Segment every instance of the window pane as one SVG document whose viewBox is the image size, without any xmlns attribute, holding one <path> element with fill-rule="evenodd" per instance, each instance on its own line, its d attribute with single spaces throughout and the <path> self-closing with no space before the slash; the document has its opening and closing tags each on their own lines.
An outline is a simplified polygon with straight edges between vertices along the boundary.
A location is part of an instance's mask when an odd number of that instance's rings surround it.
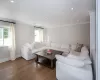
<svg viewBox="0 0 100 80">
<path fill-rule="evenodd" d="M 5 31 L 8 32 L 8 28 L 4 28 L 4 33 Z"/>
<path fill-rule="evenodd" d="M 39 37 L 39 30 L 35 30 L 35 42 L 40 42 Z"/>
<path fill-rule="evenodd" d="M 4 45 L 3 44 L 3 28 L 0 28 L 0 46 Z"/>
<path fill-rule="evenodd" d="M 8 28 L 4 28 L 4 38 L 8 38 Z"/>
<path fill-rule="evenodd" d="M 3 28 L 0 28 L 0 39 L 4 38 L 3 37 Z"/>
<path fill-rule="evenodd" d="M 4 46 L 9 46 L 11 44 L 10 37 L 10 28 L 4 28 Z"/>
<path fill-rule="evenodd" d="M 43 42 L 43 29 L 37 28 L 35 30 L 35 42 Z"/>
</svg>

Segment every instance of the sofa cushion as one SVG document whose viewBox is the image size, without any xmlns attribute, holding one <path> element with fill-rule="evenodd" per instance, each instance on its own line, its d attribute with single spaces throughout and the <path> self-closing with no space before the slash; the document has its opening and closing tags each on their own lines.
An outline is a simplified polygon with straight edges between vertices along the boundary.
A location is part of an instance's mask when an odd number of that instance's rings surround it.
<svg viewBox="0 0 100 80">
<path fill-rule="evenodd" d="M 54 47 L 55 49 L 56 45 L 55 43 L 51 43 L 51 47 Z"/>
<path fill-rule="evenodd" d="M 70 47 L 70 45 L 68 43 L 67 45 L 63 44 L 61 46 L 62 49 L 69 49 Z"/>
<path fill-rule="evenodd" d="M 56 55 L 56 57 L 57 61 L 58 61 L 67 65 L 68 65 L 76 67 L 83 67 L 84 66 L 84 62 L 76 59 L 70 58 L 65 57 L 60 55 Z"/>
<path fill-rule="evenodd" d="M 79 56 L 81 52 L 72 51 L 71 50 L 69 54 L 71 54 L 75 56 Z"/>
<path fill-rule="evenodd" d="M 49 42 L 47 42 L 45 43 L 47 47 L 51 47 L 51 43 Z"/>
<path fill-rule="evenodd" d="M 61 48 L 58 50 L 65 52 L 66 53 L 70 53 L 70 50 L 65 48 Z"/>
<path fill-rule="evenodd" d="M 81 55 L 77 56 L 72 54 L 68 54 L 67 58 L 70 58 L 79 60 L 83 61 L 85 65 L 90 64 L 92 63 L 89 57 L 88 55 L 88 57 L 80 56 Z"/>
<path fill-rule="evenodd" d="M 36 49 L 44 47 L 45 45 L 41 43 L 37 42 L 34 43 L 34 48 Z"/>
<path fill-rule="evenodd" d="M 71 46 L 71 50 L 74 51 L 77 49 L 77 44 L 72 44 Z"/>
<path fill-rule="evenodd" d="M 61 44 L 53 43 L 51 43 L 51 47 L 56 48 L 61 48 Z"/>
</svg>

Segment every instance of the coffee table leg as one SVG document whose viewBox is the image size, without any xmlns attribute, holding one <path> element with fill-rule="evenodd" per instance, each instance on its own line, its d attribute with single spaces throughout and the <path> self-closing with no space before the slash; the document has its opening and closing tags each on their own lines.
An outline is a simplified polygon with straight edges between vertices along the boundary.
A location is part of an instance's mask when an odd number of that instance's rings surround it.
<svg viewBox="0 0 100 80">
<path fill-rule="evenodd" d="M 53 68 L 53 60 L 51 60 L 51 68 Z"/>
<path fill-rule="evenodd" d="M 38 56 L 37 54 L 36 62 L 38 62 Z"/>
</svg>

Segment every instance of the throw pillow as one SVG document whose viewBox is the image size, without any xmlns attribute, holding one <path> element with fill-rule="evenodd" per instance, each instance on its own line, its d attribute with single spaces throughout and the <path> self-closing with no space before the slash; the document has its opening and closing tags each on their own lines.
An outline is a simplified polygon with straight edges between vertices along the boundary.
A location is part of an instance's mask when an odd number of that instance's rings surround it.
<svg viewBox="0 0 100 80">
<path fill-rule="evenodd" d="M 83 44 L 81 44 L 77 43 L 76 50 L 74 51 L 81 52 L 81 48 L 83 47 Z"/>
<path fill-rule="evenodd" d="M 87 47 L 85 46 L 83 47 L 82 47 L 81 51 L 80 56 L 87 57 L 89 56 L 89 52 Z"/>
<path fill-rule="evenodd" d="M 71 46 L 71 50 L 74 51 L 76 50 L 77 46 L 77 44 L 72 44 Z"/>
<path fill-rule="evenodd" d="M 69 54 L 76 56 L 79 56 L 80 54 L 80 52 L 72 51 L 71 50 Z"/>
</svg>

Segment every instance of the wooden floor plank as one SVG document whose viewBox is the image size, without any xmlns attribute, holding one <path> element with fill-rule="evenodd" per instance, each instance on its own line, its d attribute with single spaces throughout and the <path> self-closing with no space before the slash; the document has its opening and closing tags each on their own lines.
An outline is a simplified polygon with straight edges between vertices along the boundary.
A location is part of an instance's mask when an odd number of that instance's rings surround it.
<svg viewBox="0 0 100 80">
<path fill-rule="evenodd" d="M 42 65 L 36 63 L 35 60 L 33 60 L 27 61 L 22 58 L 19 58 L 14 61 L 7 61 L 9 62 L 0 63 L 0 80 L 56 80 L 56 76 L 55 69 L 50 69 Z"/>
</svg>

